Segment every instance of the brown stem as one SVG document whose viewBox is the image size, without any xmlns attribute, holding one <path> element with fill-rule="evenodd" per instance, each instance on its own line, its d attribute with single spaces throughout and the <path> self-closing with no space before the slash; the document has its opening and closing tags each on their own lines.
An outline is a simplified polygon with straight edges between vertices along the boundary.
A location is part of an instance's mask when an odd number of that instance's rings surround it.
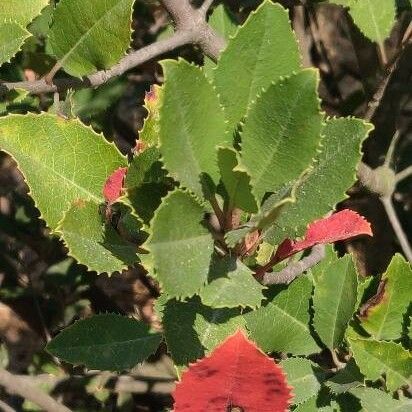
<svg viewBox="0 0 412 412">
<path fill-rule="evenodd" d="M 53 398 L 26 380 L 12 374 L 4 369 L 0 369 L 0 385 L 3 386 L 8 393 L 18 395 L 38 405 L 41 409 L 47 412 L 71 412 L 71 410 L 65 406 L 59 403 Z"/>
<path fill-rule="evenodd" d="M 22 89 L 26 90 L 33 94 L 39 94 L 87 87 L 96 87 L 102 85 L 112 78 L 120 75 L 154 58 L 188 44 L 197 44 L 207 56 L 216 61 L 220 52 L 225 46 L 224 39 L 219 36 L 207 23 L 205 19 L 205 12 L 203 8 L 199 9 L 193 8 L 188 0 L 162 0 L 163 4 L 175 22 L 176 28 L 174 35 L 169 38 L 161 40 L 135 51 L 131 52 L 110 69 L 99 71 L 82 79 L 73 78 L 63 79 L 55 79 L 51 84 L 51 78 L 47 77 L 34 81 L 10 82 L 0 82 L 0 94 L 11 90 Z"/>
</svg>

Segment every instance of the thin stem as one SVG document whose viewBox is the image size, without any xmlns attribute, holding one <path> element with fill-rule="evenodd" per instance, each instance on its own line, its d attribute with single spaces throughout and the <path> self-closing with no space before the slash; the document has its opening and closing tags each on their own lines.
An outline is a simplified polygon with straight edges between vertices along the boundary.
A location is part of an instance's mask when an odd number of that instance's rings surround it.
<svg viewBox="0 0 412 412">
<path fill-rule="evenodd" d="M 212 5 L 214 1 L 215 0 L 204 0 L 204 1 L 201 7 L 200 8 L 201 11 L 205 16 Z"/>
<path fill-rule="evenodd" d="M 270 273 L 266 273 L 263 275 L 262 284 L 266 286 L 276 284 L 288 284 L 301 275 L 306 271 L 317 264 L 324 258 L 325 254 L 325 246 L 321 244 L 314 246 L 311 251 L 309 255 L 299 261 L 291 263 L 287 267 L 282 270 L 278 272 Z"/>
<path fill-rule="evenodd" d="M 7 404 L 1 400 L 0 401 L 0 410 L 3 412 L 16 412 L 16 410 L 11 407 Z"/>
<path fill-rule="evenodd" d="M 390 222 L 398 239 L 402 249 L 406 257 L 411 264 L 412 262 L 412 250 L 407 237 L 403 230 L 396 213 L 391 197 L 381 197 L 380 199 L 383 205 L 388 216 Z"/>
<path fill-rule="evenodd" d="M 394 159 L 394 154 L 396 146 L 400 137 L 400 132 L 397 130 L 394 135 L 391 142 L 386 155 L 385 157 L 384 166 L 390 167 Z"/>
<path fill-rule="evenodd" d="M 385 68 L 388 64 L 388 59 L 385 47 L 383 43 L 381 42 L 378 43 L 378 47 L 381 63 L 383 68 Z"/>
<path fill-rule="evenodd" d="M 330 349 L 331 356 L 334 364 L 335 366 L 336 371 L 343 369 L 346 365 L 345 363 L 341 362 L 338 358 L 337 354 L 334 349 Z"/>
<path fill-rule="evenodd" d="M 215 195 L 211 195 L 209 199 L 209 201 L 218 220 L 220 227 L 221 230 L 224 230 L 225 226 L 225 217 L 223 212 L 218 203 Z"/>
<path fill-rule="evenodd" d="M 409 178 L 407 177 L 412 176 L 412 166 L 409 166 L 396 174 L 395 179 L 396 183 L 398 183 L 404 179 Z"/>
<path fill-rule="evenodd" d="M 71 410 L 65 406 L 59 403 L 53 398 L 26 380 L 24 380 L 19 377 L 12 374 L 4 369 L 0 369 L 0 385 L 3 386 L 8 393 L 18 395 L 38 405 L 41 409 L 47 412 L 71 412 Z"/>
<path fill-rule="evenodd" d="M 156 42 L 133 52 L 126 56 L 118 63 L 110 69 L 97 72 L 82 79 L 73 78 L 63 79 L 55 79 L 52 84 L 48 84 L 44 78 L 34 81 L 12 82 L 0 82 L 0 92 L 5 92 L 17 89 L 23 89 L 28 91 L 33 94 L 39 94 L 60 91 L 64 91 L 70 88 L 75 89 L 100 86 L 112 78 L 120 75 L 133 68 L 161 55 L 184 45 L 191 43 L 193 40 L 193 33 L 187 32 L 176 32 L 172 37 Z"/>
</svg>

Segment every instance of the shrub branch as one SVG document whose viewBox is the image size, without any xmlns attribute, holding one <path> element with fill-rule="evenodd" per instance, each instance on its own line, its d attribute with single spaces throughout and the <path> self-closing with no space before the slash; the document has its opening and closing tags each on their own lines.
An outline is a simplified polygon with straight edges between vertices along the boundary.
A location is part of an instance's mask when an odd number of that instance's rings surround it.
<svg viewBox="0 0 412 412">
<path fill-rule="evenodd" d="M 51 81 L 45 77 L 41 79 L 33 81 L 11 82 L 0 82 L 0 93 L 22 88 L 33 94 L 38 94 L 64 91 L 68 89 L 78 89 L 88 87 L 96 87 L 102 85 L 112 78 L 123 74 L 129 70 L 166 53 L 188 44 L 195 44 L 199 46 L 205 55 L 216 61 L 220 51 L 224 46 L 224 40 L 206 23 L 206 13 L 211 1 L 206 1 L 202 7 L 198 9 L 194 8 L 188 0 L 161 0 L 164 6 L 171 16 L 175 23 L 175 34 L 169 38 L 161 40 L 128 54 L 110 69 L 100 71 L 80 79 L 76 78 L 56 79 Z"/>
<path fill-rule="evenodd" d="M 12 374 L 4 369 L 0 369 L 0 385 L 3 386 L 8 393 L 18 395 L 34 403 L 46 412 L 71 412 L 71 410 L 58 402 L 50 396 L 26 380 Z"/>
</svg>

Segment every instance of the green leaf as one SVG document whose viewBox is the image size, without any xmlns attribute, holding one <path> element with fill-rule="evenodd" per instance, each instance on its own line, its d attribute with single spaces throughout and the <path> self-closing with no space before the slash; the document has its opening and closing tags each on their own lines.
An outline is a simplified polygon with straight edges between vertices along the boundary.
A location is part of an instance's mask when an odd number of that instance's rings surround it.
<svg viewBox="0 0 412 412">
<path fill-rule="evenodd" d="M 281 292 L 266 306 L 244 315 L 251 338 L 266 352 L 272 352 L 277 351 L 291 353 L 297 355 L 306 355 L 318 352 L 319 349 L 312 337 L 310 333 L 309 323 L 310 319 L 309 312 L 309 303 L 312 291 L 312 283 L 308 278 L 303 277 L 293 282 L 286 290 Z"/>
<path fill-rule="evenodd" d="M 349 338 L 349 341 L 353 356 L 362 373 L 368 379 L 374 381 L 380 378 L 382 374 L 386 374 L 386 386 L 391 391 L 397 390 L 400 386 L 411 385 L 412 363 L 411 354 L 400 345 L 392 342 L 386 342 L 362 339 Z"/>
<path fill-rule="evenodd" d="M 54 14 L 53 22 L 49 34 L 49 45 L 51 52 L 55 55 L 66 72 L 74 76 L 81 77 L 92 73 L 96 71 L 109 68 L 118 62 L 125 53 L 129 46 L 131 38 L 131 19 L 133 0 L 90 0 L 86 2 L 82 0 L 62 0 L 57 4 Z"/>
<path fill-rule="evenodd" d="M 316 395 L 320 388 L 319 376 L 316 372 L 316 367 L 310 360 L 299 358 L 290 358 L 280 362 L 280 365 L 286 374 L 288 385 L 292 387 L 294 396 L 292 401 L 294 405 L 300 404 L 303 402 Z"/>
<path fill-rule="evenodd" d="M 49 4 L 49 0 L 24 0 L 24 6 L 21 0 L 2 0 L 1 4 L 0 15 L 0 22 L 9 21 L 13 21 L 20 25 L 20 26 L 25 27 L 37 16 L 38 16 L 43 8 Z"/>
<path fill-rule="evenodd" d="M 145 246 L 153 255 L 154 275 L 159 281 L 165 292 L 171 297 L 185 298 L 197 293 L 206 282 L 214 243 L 211 235 L 202 223 L 204 213 L 203 209 L 190 194 L 180 190 L 176 190 L 164 198 L 151 223 L 152 232 Z"/>
<path fill-rule="evenodd" d="M 248 112 L 242 134 L 241 169 L 247 172 L 251 177 L 251 184 L 255 195 L 260 201 L 266 192 L 275 192 L 282 186 L 296 180 L 300 175 L 311 163 L 319 143 L 322 118 L 320 111 L 317 93 L 318 76 L 317 71 L 310 69 L 299 72 L 270 86 L 258 99 Z"/>
<path fill-rule="evenodd" d="M 371 40 L 383 44 L 384 40 L 388 37 L 395 22 L 396 14 L 396 6 L 394 0 L 351 0 L 349 3 L 350 8 L 349 12 L 354 22 L 365 36 Z"/>
<path fill-rule="evenodd" d="M 23 45 L 25 40 L 30 37 L 30 33 L 23 27 L 17 23 L 13 21 L 6 22 L 0 22 L 0 65 L 6 62 L 9 62 L 14 55 L 20 50 Z"/>
<path fill-rule="evenodd" d="M 351 256 L 347 255 L 339 259 L 333 251 L 332 246 L 328 246 L 329 254 L 333 254 L 333 258 L 325 264 L 321 264 L 313 268 L 313 272 L 315 281 L 315 287 L 313 299 L 314 318 L 313 323 L 316 331 L 324 344 L 331 350 L 338 347 L 343 340 L 347 326 L 356 308 L 357 296 L 357 285 L 358 287 L 357 274 Z"/>
<path fill-rule="evenodd" d="M 246 307 L 255 308 L 259 306 L 263 298 L 262 292 L 265 288 L 255 279 L 251 270 L 241 262 L 231 257 L 223 258 L 216 257 L 212 262 L 209 276 L 212 278 L 212 281 L 200 290 L 199 294 L 204 304 L 214 308 L 221 308 L 225 307 L 230 308 L 239 307 Z"/>
<path fill-rule="evenodd" d="M 114 314 L 102 314 L 78 321 L 61 332 L 47 346 L 47 350 L 57 357 L 74 364 L 83 364 L 90 369 L 120 371 L 131 368 L 144 360 L 156 350 L 161 340 L 161 333 L 151 333 L 148 326 L 133 319 Z"/>
<path fill-rule="evenodd" d="M 393 258 L 387 270 L 380 281 L 384 283 L 383 293 L 379 295 L 377 300 L 373 298 L 372 306 L 368 307 L 366 313 L 361 320 L 362 327 L 377 340 L 387 340 L 396 339 L 401 337 L 403 318 L 411 301 L 412 279 L 412 269 L 410 265 L 401 255 L 397 254 Z"/>
<path fill-rule="evenodd" d="M 209 18 L 208 22 L 211 27 L 221 36 L 227 41 L 234 35 L 238 27 L 233 17 L 228 10 L 223 4 L 221 4 L 214 8 L 213 12 Z M 205 74 L 209 79 L 213 79 L 214 74 L 213 70 L 216 66 L 214 62 L 209 58 L 205 57 L 205 61 L 204 63 L 203 70 Z"/>
<path fill-rule="evenodd" d="M 65 120 L 58 116 L 42 113 L 43 114 L 11 115 L 0 119 L 0 148 L 13 156 L 25 177 L 30 189 L 30 193 L 49 227 L 54 230 L 73 202 L 78 199 L 91 200 L 97 203 L 103 202 L 102 189 L 106 179 L 113 170 L 125 165 L 125 160 L 114 146 L 106 142 L 103 137 L 81 123 L 77 119 Z"/>
<path fill-rule="evenodd" d="M 183 60 L 176 61 L 169 60 L 161 62 L 165 75 L 163 102 L 160 113 L 160 148 L 165 166 L 173 178 L 200 197 L 204 196 L 202 186 L 211 180 L 217 185 L 219 174 L 217 162 L 217 146 L 226 144 L 229 140 L 226 130 L 224 116 L 214 89 L 204 76 L 201 69 Z"/>
<path fill-rule="evenodd" d="M 228 199 L 228 210 L 232 210 L 234 208 L 239 208 L 247 212 L 253 213 L 257 212 L 258 208 L 255 197 L 251 194 L 250 178 L 246 172 L 234 170 L 238 165 L 237 152 L 231 148 L 219 148 L 218 153 L 218 161 L 221 178 L 225 190 L 225 194 Z"/>
<path fill-rule="evenodd" d="M 388 394 L 378 389 L 365 387 L 367 388 L 358 388 L 350 392 L 360 399 L 362 407 L 364 412 L 408 412 L 412 410 L 412 399 L 398 400 L 394 399 Z"/>
<path fill-rule="evenodd" d="M 244 25 L 238 30 L 236 35 L 229 43 L 227 47 L 221 54 L 215 73 L 214 81 L 229 123 L 230 130 L 234 129 L 237 124 L 245 115 L 249 106 L 261 91 L 282 76 L 289 75 L 300 68 L 300 62 L 298 45 L 290 25 L 287 11 L 281 6 L 266 0 L 256 11 L 251 13 Z"/>
<path fill-rule="evenodd" d="M 105 224 L 99 211 L 100 205 L 92 201 L 86 202 L 80 200 L 75 202 L 66 214 L 63 220 L 59 226 L 58 231 L 62 236 L 71 256 L 90 270 L 100 273 L 106 273 L 110 274 L 116 271 L 121 271 L 139 260 L 136 255 L 137 247 L 133 244 L 122 239 L 111 224 Z"/>
<path fill-rule="evenodd" d="M 152 85 L 151 90 L 146 94 L 145 99 L 145 107 L 148 113 L 147 117 L 145 118 L 143 127 L 139 134 L 139 141 L 148 146 L 156 146 L 159 144 L 160 124 L 160 107 L 162 106 L 163 98 L 163 87 L 158 85 Z"/>
<path fill-rule="evenodd" d="M 239 315 L 238 311 L 233 309 L 215 309 L 207 307 L 201 304 L 199 298 L 195 297 L 186 302 L 179 302 L 173 299 L 167 302 L 163 311 L 163 320 L 165 339 L 173 360 L 178 367 L 186 366 L 191 362 L 203 357 L 207 352 L 212 350 L 227 337 L 232 334 L 240 327 L 244 325 L 243 317 Z"/>
<path fill-rule="evenodd" d="M 356 166 L 361 157 L 360 148 L 362 142 L 373 127 L 359 119 L 349 118 L 341 118 L 339 119 L 328 119 L 322 130 L 321 150 L 316 154 L 313 166 L 303 179 L 303 183 L 295 191 L 296 201 L 276 222 L 273 227 L 266 235 L 266 240 L 273 244 L 279 243 L 286 237 L 295 237 L 296 231 L 299 236 L 305 232 L 307 224 L 333 210 L 336 203 L 344 199 L 346 190 L 352 185 L 355 180 Z"/>
<path fill-rule="evenodd" d="M 351 359 L 344 368 L 339 371 L 332 377 L 328 379 L 325 383 L 328 388 L 336 395 L 346 392 L 351 389 L 360 386 L 364 384 L 364 376 L 361 374 L 359 369 L 353 359 Z"/>
</svg>

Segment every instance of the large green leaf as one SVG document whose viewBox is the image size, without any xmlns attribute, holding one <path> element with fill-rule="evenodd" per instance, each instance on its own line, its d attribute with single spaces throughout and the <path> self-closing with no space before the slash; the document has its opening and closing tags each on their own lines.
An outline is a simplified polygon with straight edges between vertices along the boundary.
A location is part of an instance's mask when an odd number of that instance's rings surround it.
<svg viewBox="0 0 412 412">
<path fill-rule="evenodd" d="M 231 131 L 245 115 L 248 107 L 256 98 L 258 94 L 281 76 L 289 75 L 300 68 L 300 62 L 298 46 L 289 22 L 288 13 L 283 7 L 266 0 L 255 12 L 251 13 L 245 24 L 240 28 L 221 55 L 215 73 L 214 81 L 229 122 Z"/>
<path fill-rule="evenodd" d="M 359 398 L 364 412 L 410 412 L 412 409 L 412 399 L 397 400 L 393 398 L 388 394 L 378 389 L 365 387 L 367 388 L 358 388 L 351 391 L 352 394 Z"/>
<path fill-rule="evenodd" d="M 400 338 L 402 331 L 403 318 L 411 301 L 412 279 L 412 270 L 410 264 L 399 254 L 394 256 L 387 270 L 380 281 L 384 283 L 383 291 L 379 295 L 367 309 L 366 313 L 361 320 L 363 328 L 375 338 L 378 340 L 388 340 Z"/>
<path fill-rule="evenodd" d="M 244 315 L 251 338 L 266 352 L 271 352 L 275 351 L 291 353 L 297 355 L 305 355 L 314 353 L 320 351 L 311 335 L 309 325 L 310 318 L 309 313 L 309 303 L 312 291 L 312 283 L 307 277 L 303 277 L 293 282 L 286 290 L 281 292 L 266 306 Z"/>
<path fill-rule="evenodd" d="M 411 385 L 412 365 L 412 355 L 400 345 L 395 343 L 362 339 L 349 338 L 350 346 L 355 360 L 361 371 L 367 379 L 374 381 L 380 378 L 382 374 L 386 374 L 386 386 L 391 391 L 397 390 L 400 386 Z"/>
<path fill-rule="evenodd" d="M 216 257 L 213 261 L 211 266 L 209 275 L 213 280 L 200 290 L 199 294 L 204 304 L 214 308 L 231 307 L 248 307 L 255 308 L 259 306 L 263 298 L 262 292 L 265 288 L 255 279 L 251 270 L 241 262 L 230 257 L 226 258 L 222 258 Z"/>
<path fill-rule="evenodd" d="M 282 186 L 296 180 L 304 170 L 308 168 L 312 161 L 319 143 L 322 118 L 320 111 L 317 93 L 318 75 L 316 70 L 308 69 L 295 74 L 272 85 L 262 94 L 248 112 L 242 134 L 241 165 L 238 169 L 244 169 L 251 177 L 252 190 L 260 201 L 266 192 L 275 192 Z"/>
<path fill-rule="evenodd" d="M 292 401 L 294 405 L 300 404 L 317 394 L 320 388 L 320 380 L 319 374 L 316 370 L 316 366 L 309 360 L 300 358 L 290 358 L 280 362 L 280 365 L 286 374 L 288 385 L 292 387 L 294 396 Z"/>
<path fill-rule="evenodd" d="M 200 197 L 204 194 L 204 186 L 212 181 L 217 185 L 219 176 L 217 161 L 217 146 L 226 144 L 230 139 L 227 133 L 223 112 L 219 104 L 217 96 L 212 86 L 207 80 L 199 67 L 194 66 L 183 60 L 176 61 L 168 60 L 162 63 L 165 75 L 163 102 L 160 112 L 160 147 L 164 163 L 173 178 Z"/>
<path fill-rule="evenodd" d="M 239 208 L 247 212 L 253 213 L 257 212 L 258 208 L 256 200 L 251 192 L 250 179 L 247 173 L 237 170 L 233 170 L 238 166 L 237 152 L 231 148 L 219 148 L 218 155 L 218 161 L 222 183 L 224 188 L 225 196 L 227 199 L 227 206 L 228 210 L 232 210 L 234 208 Z"/>
<path fill-rule="evenodd" d="M 305 176 L 302 183 L 295 192 L 296 200 L 276 222 L 272 229 L 267 232 L 266 239 L 275 245 L 288 236 L 293 237 L 297 231 L 300 236 L 304 233 L 308 224 L 316 218 L 320 218 L 330 211 L 334 209 L 335 205 L 345 197 L 345 191 L 355 182 L 355 173 L 357 164 L 361 157 L 360 150 L 361 143 L 366 137 L 372 126 L 360 120 L 352 118 L 343 118 L 339 119 L 329 119 L 324 126 L 322 132 L 323 137 L 321 141 L 322 147 L 315 157 L 313 167 Z"/>
<path fill-rule="evenodd" d="M 76 199 L 92 200 L 97 203 L 103 202 L 102 189 L 106 179 L 112 171 L 125 164 L 125 160 L 114 146 L 106 142 L 103 137 L 81 123 L 76 119 L 66 120 L 57 116 L 44 113 L 43 114 L 11 115 L 0 119 L 0 148 L 13 156 L 16 160 L 20 169 L 26 178 L 32 196 L 40 210 L 49 227 L 54 230 L 66 211 Z"/>
<path fill-rule="evenodd" d="M 87 266 L 89 270 L 95 271 L 101 273 L 105 272 L 110 274 L 116 271 L 121 271 L 138 260 L 136 255 L 137 247 L 133 244 L 123 240 L 110 223 L 105 224 L 99 212 L 100 205 L 92 201 L 86 202 L 80 200 L 75 202 L 66 214 L 58 229 L 62 236 L 71 256 L 73 256 L 78 262 Z"/>
<path fill-rule="evenodd" d="M 52 52 L 58 59 L 60 64 L 68 73 L 78 77 L 84 76 L 99 70 L 106 69 L 117 63 L 124 54 L 129 46 L 131 38 L 131 19 L 132 7 L 134 0 L 87 0 L 60 0 L 55 9 L 53 21 L 49 34 L 49 45 Z"/>
<path fill-rule="evenodd" d="M 144 360 L 156 350 L 161 340 L 161 333 L 151 333 L 148 326 L 136 320 L 115 314 L 102 314 L 78 321 L 58 334 L 47 346 L 47 350 L 54 355 L 70 363 L 86 365 L 90 369 L 94 369 L 120 371 L 131 368 Z"/>
<path fill-rule="evenodd" d="M 164 198 L 151 223 L 152 233 L 145 245 L 152 254 L 154 270 L 154 275 L 159 281 L 165 292 L 171 297 L 183 298 L 197 293 L 206 282 L 214 243 L 211 235 L 202 223 L 204 213 L 203 209 L 191 195 L 180 190 L 176 190 Z"/>
<path fill-rule="evenodd" d="M 314 267 L 313 272 L 315 283 L 315 287 L 313 299 L 314 319 L 313 321 L 315 329 L 324 344 L 331 350 L 339 346 L 344 337 L 347 326 L 356 308 L 357 298 L 357 288 L 358 284 L 356 271 L 351 256 L 347 255 L 338 259 L 331 246 L 329 246 L 328 254 L 334 257 L 326 262 Z"/>
<path fill-rule="evenodd" d="M 366 37 L 383 45 L 385 38 L 389 36 L 391 30 L 395 22 L 396 12 L 395 0 L 350 0 L 348 4 L 350 8 L 349 12 L 352 17 L 354 22 Z"/>
<path fill-rule="evenodd" d="M 239 314 L 236 309 L 215 309 L 202 305 L 197 297 L 185 302 L 179 302 L 173 299 L 168 301 L 163 310 L 163 320 L 165 339 L 173 360 L 178 367 L 186 366 L 191 362 L 203 357 L 208 352 L 212 350 L 227 337 L 244 325 L 244 319 Z"/>
<path fill-rule="evenodd" d="M 3 22 L 0 21 L 0 65 L 6 62 L 9 62 L 12 57 L 20 50 L 25 40 L 30 37 L 30 33 L 23 27 L 17 23 L 13 21 Z"/>
</svg>

